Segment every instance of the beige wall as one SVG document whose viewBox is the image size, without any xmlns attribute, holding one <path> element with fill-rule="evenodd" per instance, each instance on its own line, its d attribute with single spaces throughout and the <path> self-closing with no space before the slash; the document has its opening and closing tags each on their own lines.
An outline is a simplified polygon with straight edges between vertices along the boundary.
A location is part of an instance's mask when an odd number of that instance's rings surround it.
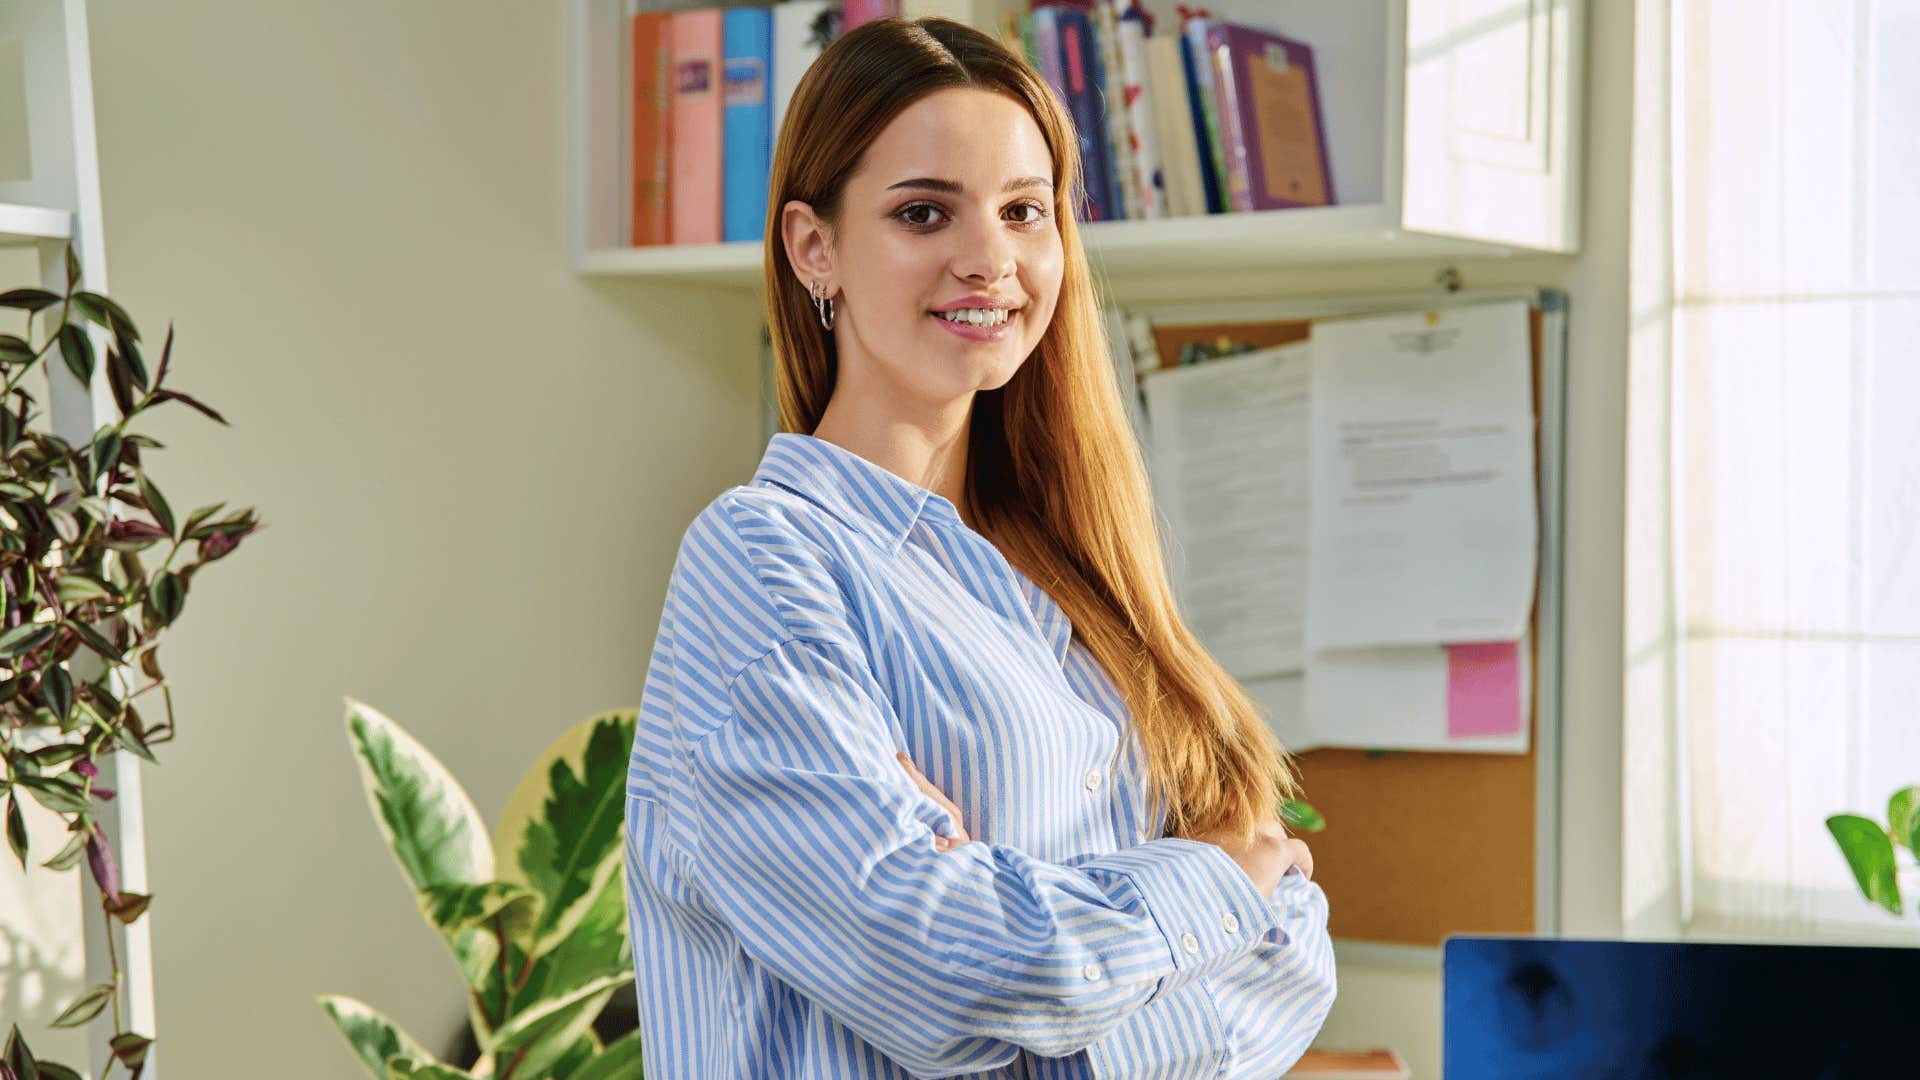
<svg viewBox="0 0 1920 1080">
<path fill-rule="evenodd" d="M 564 251 L 564 5 L 346 1 L 304 5 L 182 0 L 164 5 L 93 4 L 94 60 L 111 290 L 156 339 L 175 324 L 177 382 L 225 412 L 230 431 L 181 412 L 150 429 L 170 447 L 151 459 L 173 506 L 255 505 L 269 527 L 198 581 L 168 657 L 181 733 L 147 784 L 163 1076 L 346 1077 L 358 1072 L 312 998 L 329 991 L 362 997 L 435 1046 L 462 1018 L 453 966 L 419 916 L 368 815 L 341 728 L 343 694 L 385 709 L 440 754 L 492 817 L 530 760 L 561 730 L 594 709 L 635 702 L 672 554 L 683 526 L 716 490 L 747 475 L 761 449 L 753 310 L 736 296 L 576 278 Z M 1560 284 L 1572 290 L 1567 702 L 1566 914 L 1569 931 L 1610 933 L 1618 927 L 1619 533 L 1630 4 L 1592 2 L 1587 250 L 1581 258 L 1463 266 L 1469 285 Z M 1439 988 L 1435 972 L 1347 969 L 1328 1041 L 1399 1045 L 1422 1077 L 1437 1076 Z M 1314 276 L 1314 286 L 1425 287 L 1432 267 Z"/>
<path fill-rule="evenodd" d="M 162 1075 L 184 1078 L 354 1076 L 360 1071 L 312 998 L 323 991 L 363 997 L 437 1048 L 464 1016 L 458 976 L 376 833 L 342 732 L 343 694 L 386 710 L 442 757 L 492 819 L 529 762 L 562 730 L 597 709 L 636 702 L 672 556 L 686 521 L 758 459 L 757 358 L 751 324 L 704 294 L 584 280 L 569 272 L 563 198 L 564 7 L 561 3 L 184 1 L 91 5 L 110 285 L 154 340 L 175 324 L 177 383 L 225 413 L 230 430 L 181 411 L 152 429 L 169 448 L 150 459 L 173 506 L 255 505 L 268 527 L 197 581 L 167 657 L 181 737 L 163 748 L 148 789 Z"/>
</svg>

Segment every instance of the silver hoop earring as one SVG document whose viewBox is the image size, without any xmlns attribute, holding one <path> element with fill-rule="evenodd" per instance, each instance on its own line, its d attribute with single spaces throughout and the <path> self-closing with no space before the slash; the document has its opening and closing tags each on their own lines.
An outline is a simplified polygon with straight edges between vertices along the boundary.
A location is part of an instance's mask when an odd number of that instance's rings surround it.
<svg viewBox="0 0 1920 1080">
<path fill-rule="evenodd" d="M 834 317 L 833 300 L 822 296 L 818 282 L 809 280 L 809 289 L 823 328 L 831 330 Z"/>
</svg>

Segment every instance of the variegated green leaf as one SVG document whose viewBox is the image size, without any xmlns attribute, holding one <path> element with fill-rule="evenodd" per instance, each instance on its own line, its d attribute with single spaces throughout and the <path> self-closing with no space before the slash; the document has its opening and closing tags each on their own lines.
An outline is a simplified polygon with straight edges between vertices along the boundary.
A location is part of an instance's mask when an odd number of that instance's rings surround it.
<svg viewBox="0 0 1920 1080">
<path fill-rule="evenodd" d="M 584 1066 L 603 1053 L 603 1046 L 596 1034 L 589 1028 L 575 1039 L 571 1046 L 548 1067 L 547 1073 L 554 1080 L 569 1080 Z"/>
<path fill-rule="evenodd" d="M 367 704 L 347 698 L 346 723 L 372 813 L 399 864 L 416 891 L 447 883 L 485 883 L 494 879 L 493 857 L 485 825 L 469 796 L 437 758 L 397 724 Z"/>
<path fill-rule="evenodd" d="M 375 1080 L 385 1080 L 388 1076 L 387 1062 L 398 1055 L 420 1060 L 430 1060 L 432 1055 L 414 1039 L 392 1022 L 361 1001 L 343 995 L 321 995 L 316 999 L 346 1038 L 354 1052 Z"/>
<path fill-rule="evenodd" d="M 624 853 L 617 849 L 607 853 L 593 872 L 585 888 L 567 911 L 555 919 L 545 920 L 546 932 L 534 943 L 535 954 L 545 955 L 556 949 L 563 940 L 573 934 L 595 909 L 596 905 L 604 903 L 609 888 L 618 894 L 623 887 Z M 606 965 L 595 962 L 593 966 L 596 970 Z M 624 906 L 624 893 L 618 896 Z M 626 925 L 622 920 L 620 929 L 624 931 Z"/>
<path fill-rule="evenodd" d="M 577 776 L 566 760 L 554 761 L 549 770 L 549 791 L 540 814 L 528 821 L 517 857 L 528 882 L 547 898 L 540 934 L 544 937 L 549 929 L 588 894 L 597 867 L 610 852 L 618 852 L 624 816 L 625 778 L 633 743 L 637 709 L 610 711 L 591 718 L 592 726 Z"/>
<path fill-rule="evenodd" d="M 570 1075 L 565 1080 L 633 1080 L 644 1076 L 641 1032 L 636 1030 L 615 1041 Z"/>
<path fill-rule="evenodd" d="M 516 1011 L 512 1019 L 500 1027 L 486 1049 L 498 1058 L 505 1058 L 522 1046 L 544 1037 L 566 1026 L 584 1009 L 589 1006 L 595 1015 L 614 990 L 633 978 L 630 972 L 614 971 L 586 981 L 554 997 L 538 1001 Z"/>
<path fill-rule="evenodd" d="M 592 879 L 595 890 L 591 900 L 572 922 L 568 934 L 554 941 L 548 950 L 539 954 L 517 1001 L 535 1001 L 551 997 L 604 972 L 623 969 L 631 974 L 632 966 L 620 855 L 616 853 L 607 861 L 617 865 L 611 872 L 604 862 Z"/>
<path fill-rule="evenodd" d="M 484 884 L 494 878 L 494 861 L 486 827 L 471 799 L 440 761 L 395 722 L 367 704 L 348 697 L 345 723 L 373 816 L 395 858 L 416 892 L 441 884 Z M 447 935 L 447 943 L 469 988 L 481 986 L 499 953 L 491 934 L 470 928 Z"/>
<path fill-rule="evenodd" d="M 450 1066 L 428 1060 L 421 1060 L 408 1057 L 397 1057 L 388 1063 L 384 1080 L 478 1080 L 475 1074 Z"/>
<path fill-rule="evenodd" d="M 504 882 L 490 882 L 482 884 L 453 883 L 432 886 L 417 895 L 423 916 L 444 934 L 470 929 L 486 930 L 494 927 L 496 918 L 500 920 L 499 929 L 514 940 L 525 940 L 538 919 L 541 896 L 525 886 Z"/>
</svg>

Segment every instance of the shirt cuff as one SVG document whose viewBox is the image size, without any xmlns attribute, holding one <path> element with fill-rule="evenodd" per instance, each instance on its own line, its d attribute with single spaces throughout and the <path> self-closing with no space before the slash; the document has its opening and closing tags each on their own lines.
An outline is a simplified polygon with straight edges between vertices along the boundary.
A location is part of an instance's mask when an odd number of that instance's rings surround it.
<svg viewBox="0 0 1920 1080">
<path fill-rule="evenodd" d="M 1100 856 L 1096 861 L 1102 869 L 1126 875 L 1142 897 L 1168 949 L 1174 972 L 1196 974 L 1247 952 L 1278 925 L 1277 914 L 1242 868 L 1217 844 L 1169 836 Z M 1173 985 L 1187 981 L 1176 977 Z"/>
<path fill-rule="evenodd" d="M 1064 1058 L 1031 1057 L 1029 1063 L 1032 1080 L 1103 1080 L 1136 1077 L 1211 1077 L 1219 1075 L 1227 1053 L 1225 1025 L 1209 980 L 1202 975 L 1171 992 L 1160 994 L 1128 1015 L 1127 1019 L 1098 1041 Z"/>
</svg>

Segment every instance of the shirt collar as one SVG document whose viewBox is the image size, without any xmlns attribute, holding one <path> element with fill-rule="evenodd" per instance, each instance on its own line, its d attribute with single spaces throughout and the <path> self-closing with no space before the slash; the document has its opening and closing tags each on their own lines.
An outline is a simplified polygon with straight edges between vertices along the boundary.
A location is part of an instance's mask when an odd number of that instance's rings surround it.
<svg viewBox="0 0 1920 1080">
<path fill-rule="evenodd" d="M 953 504 L 947 498 L 904 478 L 835 443 L 804 433 L 780 432 L 773 434 L 752 479 L 769 481 L 791 489 L 876 539 L 891 553 L 896 552 L 920 517 L 951 524 L 963 524 Z"/>
<path fill-rule="evenodd" d="M 921 519 L 967 528 L 949 499 L 902 477 L 837 444 L 803 433 L 777 432 L 771 438 L 752 480 L 769 481 L 790 489 L 878 541 L 889 554 L 897 553 L 916 522 Z M 1016 568 L 1013 576 L 1055 658 L 1064 664 L 1072 631 L 1070 620 L 1046 592 Z"/>
</svg>

